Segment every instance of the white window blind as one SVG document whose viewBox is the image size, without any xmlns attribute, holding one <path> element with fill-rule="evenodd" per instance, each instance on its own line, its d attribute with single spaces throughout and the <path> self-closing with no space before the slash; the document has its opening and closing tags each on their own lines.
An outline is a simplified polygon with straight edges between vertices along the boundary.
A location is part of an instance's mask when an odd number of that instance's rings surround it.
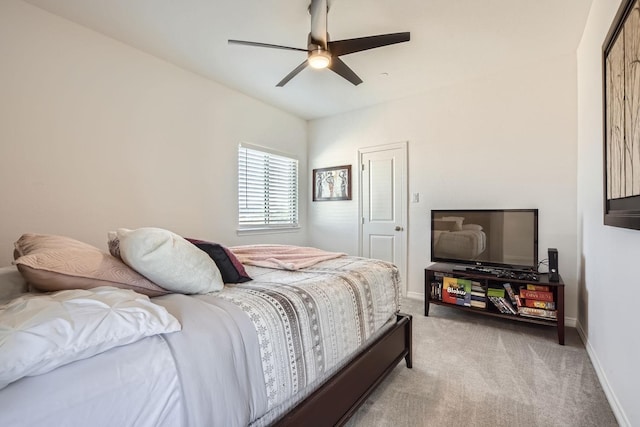
<svg viewBox="0 0 640 427">
<path fill-rule="evenodd" d="M 239 229 L 284 228 L 298 226 L 298 160 L 293 158 L 245 145 L 239 145 L 238 154 Z"/>
</svg>

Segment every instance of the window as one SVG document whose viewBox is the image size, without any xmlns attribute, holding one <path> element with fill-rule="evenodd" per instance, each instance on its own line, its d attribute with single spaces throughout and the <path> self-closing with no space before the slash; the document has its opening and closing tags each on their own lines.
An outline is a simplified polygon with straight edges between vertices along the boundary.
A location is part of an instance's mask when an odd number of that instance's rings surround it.
<svg viewBox="0 0 640 427">
<path fill-rule="evenodd" d="M 257 147 L 241 144 L 238 149 L 238 178 L 239 212 L 238 221 L 240 230 L 298 228 L 298 160 Z"/>
</svg>

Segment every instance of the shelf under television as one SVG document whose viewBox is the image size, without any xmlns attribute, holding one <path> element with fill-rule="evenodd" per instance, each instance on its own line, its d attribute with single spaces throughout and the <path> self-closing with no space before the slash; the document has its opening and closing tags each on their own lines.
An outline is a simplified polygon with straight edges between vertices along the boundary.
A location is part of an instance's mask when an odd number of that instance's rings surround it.
<svg viewBox="0 0 640 427">
<path fill-rule="evenodd" d="M 430 299 L 429 303 L 431 304 L 452 307 L 462 311 L 477 313 L 483 315 L 528 323 L 556 326 L 558 322 L 554 319 L 547 319 L 500 313 L 490 311 L 486 309 L 476 308 L 457 305 L 437 300 Z"/>
</svg>

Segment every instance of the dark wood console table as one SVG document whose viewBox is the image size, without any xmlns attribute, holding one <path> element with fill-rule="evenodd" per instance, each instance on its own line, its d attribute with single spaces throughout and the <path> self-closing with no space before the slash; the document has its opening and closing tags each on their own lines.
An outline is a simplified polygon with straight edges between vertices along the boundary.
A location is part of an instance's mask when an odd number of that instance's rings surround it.
<svg viewBox="0 0 640 427">
<path fill-rule="evenodd" d="M 453 265 L 437 263 L 425 268 L 425 316 L 429 316 L 429 308 L 430 304 L 442 305 L 457 309 L 495 317 L 518 321 L 556 327 L 559 345 L 564 345 L 565 338 L 564 311 L 564 283 L 561 276 L 558 282 L 550 282 L 547 274 L 541 273 L 537 275 L 539 280 L 535 281 L 501 277 L 490 274 L 480 274 L 476 272 L 454 269 Z M 502 313 L 486 298 L 486 308 L 469 307 L 442 301 L 440 297 L 443 281 L 445 277 L 468 279 L 480 285 L 485 291 L 489 288 L 497 288 L 504 289 L 504 283 L 510 283 L 512 287 L 518 293 L 520 288 L 529 284 L 549 287 L 550 292 L 552 292 L 557 312 L 556 318 L 531 317 L 518 314 L 508 314 Z"/>
</svg>

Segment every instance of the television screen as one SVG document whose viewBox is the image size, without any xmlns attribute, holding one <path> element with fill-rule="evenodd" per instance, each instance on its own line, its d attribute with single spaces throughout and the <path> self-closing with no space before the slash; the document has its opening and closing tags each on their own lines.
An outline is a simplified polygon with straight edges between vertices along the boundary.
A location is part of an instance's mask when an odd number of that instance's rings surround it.
<svg viewBox="0 0 640 427">
<path fill-rule="evenodd" d="M 538 209 L 503 209 L 501 210 L 431 210 L 431 261 L 482 266 L 490 266 L 515 269 L 537 270 L 538 262 Z"/>
</svg>

